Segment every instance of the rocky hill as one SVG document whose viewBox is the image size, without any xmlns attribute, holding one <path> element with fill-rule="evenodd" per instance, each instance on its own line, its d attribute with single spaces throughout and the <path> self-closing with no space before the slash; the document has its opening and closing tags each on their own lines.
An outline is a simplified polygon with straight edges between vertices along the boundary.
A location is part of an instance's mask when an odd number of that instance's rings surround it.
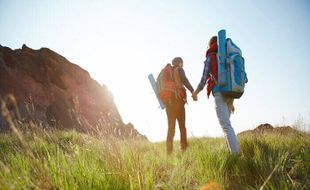
<svg viewBox="0 0 310 190">
<path fill-rule="evenodd" d="M 136 138 L 147 139 L 135 129 L 132 124 L 124 124 L 115 104 L 112 95 L 109 91 L 106 86 L 98 84 L 95 80 L 90 77 L 89 73 L 77 65 L 70 62 L 64 57 L 47 48 L 42 48 L 38 50 L 34 50 L 24 45 L 19 49 L 14 50 L 0 45 L 0 95 L 2 100 L 7 103 L 9 109 L 12 109 L 12 98 L 7 94 L 11 94 L 15 97 L 22 120 L 26 121 L 33 120 L 49 124 L 50 127 L 65 128 L 75 128 L 81 131 L 92 133 L 100 133 L 108 136 L 112 135 L 117 137 L 126 138 Z M 8 128 L 5 120 L 1 115 L 0 120 L 0 127 L 3 131 Z"/>
<path fill-rule="evenodd" d="M 249 135 L 260 136 L 270 134 L 284 135 L 295 134 L 306 134 L 293 128 L 289 126 L 275 127 L 268 123 L 266 123 L 258 126 L 255 129 L 251 130 L 247 130 L 239 133 L 238 136 L 245 136 Z"/>
</svg>

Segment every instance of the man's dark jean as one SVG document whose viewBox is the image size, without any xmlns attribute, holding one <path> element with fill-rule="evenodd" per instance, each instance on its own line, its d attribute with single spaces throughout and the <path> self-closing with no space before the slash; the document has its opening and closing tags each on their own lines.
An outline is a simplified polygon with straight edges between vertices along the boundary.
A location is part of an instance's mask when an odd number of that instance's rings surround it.
<svg viewBox="0 0 310 190">
<path fill-rule="evenodd" d="M 185 124 L 185 108 L 184 106 L 185 102 L 181 99 L 174 99 L 174 100 L 166 105 L 166 112 L 168 120 L 168 130 L 166 142 L 167 152 L 169 154 L 171 154 L 173 150 L 173 139 L 175 134 L 175 130 L 176 120 L 178 121 L 180 131 L 181 145 L 181 150 L 186 150 L 187 146 L 187 136 Z"/>
</svg>

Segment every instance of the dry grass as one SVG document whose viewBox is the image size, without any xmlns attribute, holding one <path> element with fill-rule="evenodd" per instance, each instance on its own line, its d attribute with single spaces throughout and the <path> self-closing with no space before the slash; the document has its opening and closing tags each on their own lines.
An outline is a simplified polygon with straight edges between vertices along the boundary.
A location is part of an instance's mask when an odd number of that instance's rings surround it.
<svg viewBox="0 0 310 190">
<path fill-rule="evenodd" d="M 43 127 L 39 124 L 34 122 L 20 122 L 8 112 L 5 116 L 11 127 L 11 132 L 0 135 L 0 189 L 135 189 L 250 189 L 310 189 L 310 138 L 308 134 L 301 133 L 297 134 L 279 135 L 274 134 L 257 137 L 253 136 L 239 137 L 238 139 L 241 149 L 241 154 L 236 156 L 228 154 L 224 139 L 220 138 L 195 138 L 189 140 L 190 145 L 188 150 L 184 153 L 177 150 L 171 156 L 167 156 L 165 150 L 165 143 L 151 143 L 143 141 L 108 139 L 98 136 L 93 136 L 77 132 L 73 130 L 69 131 L 52 130 Z M 2 112 L 6 113 L 5 106 L 1 99 Z M 175 147 L 179 146 L 179 142 L 175 142 Z"/>
</svg>

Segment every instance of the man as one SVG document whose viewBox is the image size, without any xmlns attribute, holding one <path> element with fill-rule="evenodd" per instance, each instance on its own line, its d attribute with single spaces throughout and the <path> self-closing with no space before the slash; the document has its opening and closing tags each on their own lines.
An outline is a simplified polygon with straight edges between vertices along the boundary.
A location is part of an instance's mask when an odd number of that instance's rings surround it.
<svg viewBox="0 0 310 190">
<path fill-rule="evenodd" d="M 194 90 L 192 86 L 189 82 L 185 74 L 183 67 L 183 61 L 181 57 L 177 57 L 172 60 L 173 70 L 173 77 L 177 87 L 176 88 L 176 93 L 166 105 L 166 112 L 168 120 L 168 130 L 166 142 L 167 152 L 169 154 L 171 154 L 173 150 L 173 140 L 175 133 L 175 129 L 176 119 L 178 122 L 180 131 L 181 141 L 181 150 L 184 151 L 186 150 L 188 144 L 187 141 L 187 136 L 185 124 L 185 106 L 184 106 L 186 102 L 186 91 L 184 87 L 185 86 L 192 94 Z"/>
<path fill-rule="evenodd" d="M 207 94 L 209 98 L 211 90 L 215 100 L 215 104 L 217 116 L 220 124 L 223 130 L 230 153 L 237 154 L 239 151 L 239 149 L 236 136 L 234 130 L 231 125 L 230 118 L 231 112 L 234 112 L 233 98 L 223 96 L 219 91 L 219 89 L 216 83 L 218 79 L 218 71 L 216 54 L 218 49 L 217 42 L 217 36 L 213 36 L 210 40 L 208 45 L 208 49 L 206 53 L 206 59 L 204 63 L 205 64 L 203 74 L 200 82 L 197 88 L 192 95 L 194 101 L 197 101 L 197 96 L 199 92 L 203 89 L 207 82 Z"/>
</svg>

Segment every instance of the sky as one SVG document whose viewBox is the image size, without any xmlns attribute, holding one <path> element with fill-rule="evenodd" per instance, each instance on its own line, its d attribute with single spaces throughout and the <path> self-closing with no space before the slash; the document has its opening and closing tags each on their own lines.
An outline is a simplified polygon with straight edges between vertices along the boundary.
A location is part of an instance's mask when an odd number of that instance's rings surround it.
<svg viewBox="0 0 310 190">
<path fill-rule="evenodd" d="M 310 90 L 310 63 L 309 59 L 310 29 L 310 1 L 304 0 L 263 0 L 259 1 L 243 0 L 230 1 L 212 0 L 170 0 L 162 1 L 148 0 L 91 0 L 87 1 L 37 0 L 22 1 L 12 0 L 0 0 L 0 44 L 14 49 L 20 48 L 24 44 L 34 49 L 47 47 L 60 54 L 89 72 L 92 78 L 101 84 L 105 84 L 113 94 L 114 100 L 125 123 L 131 122 L 139 132 L 145 135 L 152 141 L 165 141 L 167 132 L 167 120 L 165 110 L 161 110 L 147 77 L 151 72 L 156 77 L 162 68 L 175 57 L 180 56 L 184 61 L 184 69 L 187 77 L 194 88 L 196 88 L 202 75 L 203 63 L 208 40 L 222 29 L 226 29 L 226 34 L 241 48 L 249 81 L 245 88 L 245 92 L 241 99 L 235 100 L 235 112 L 231 117 L 232 125 L 236 133 L 254 128 L 263 123 L 269 123 L 276 126 L 285 125 L 295 125 L 297 120 L 310 123 L 310 102 L 309 98 Z M 193 102 L 188 91 L 188 104 L 186 104 L 186 123 L 188 137 L 221 137 L 223 133 L 216 117 L 214 99 L 211 95 L 208 100 L 205 89 L 198 96 L 198 102 Z M 180 139 L 177 125 L 175 139 Z"/>
</svg>

